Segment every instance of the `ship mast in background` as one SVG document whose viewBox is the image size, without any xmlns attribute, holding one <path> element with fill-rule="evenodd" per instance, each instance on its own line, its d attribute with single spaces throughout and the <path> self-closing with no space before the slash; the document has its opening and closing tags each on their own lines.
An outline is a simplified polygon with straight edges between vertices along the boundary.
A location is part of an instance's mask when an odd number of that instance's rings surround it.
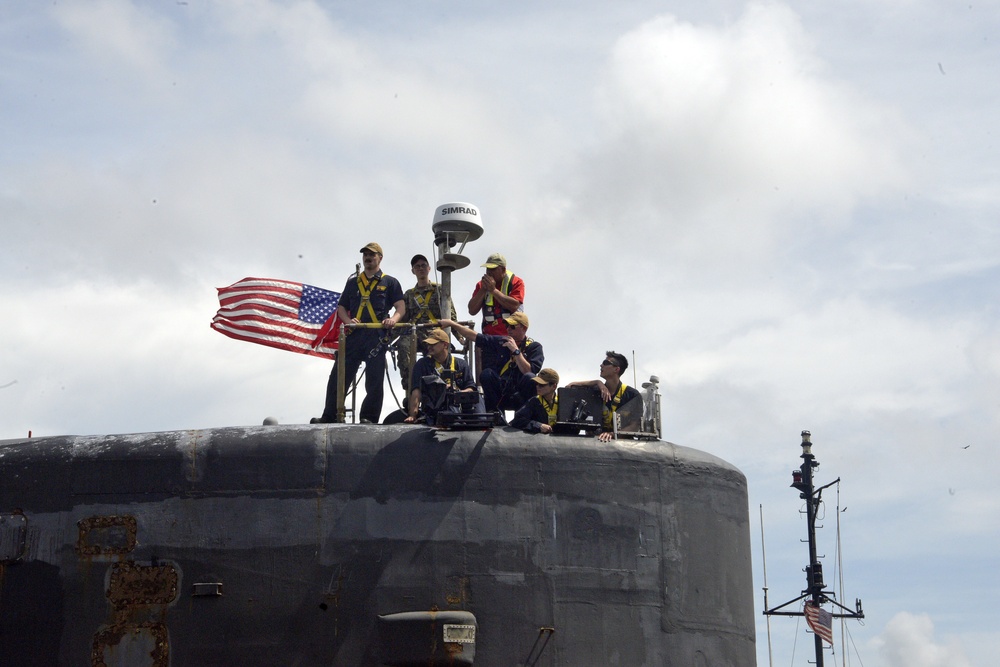
<svg viewBox="0 0 1000 667">
<path fill-rule="evenodd" d="M 818 667 L 823 667 L 823 641 L 833 645 L 832 618 L 843 618 L 864 619 L 864 614 L 860 599 L 856 599 L 854 611 L 835 601 L 836 594 L 825 586 L 822 567 L 817 555 L 815 522 L 822 497 L 823 490 L 838 483 L 840 478 L 819 488 L 813 488 L 813 469 L 819 466 L 811 450 L 811 432 L 802 430 L 802 465 L 798 470 L 794 470 L 792 486 L 800 491 L 800 496 L 806 503 L 809 556 L 809 563 L 805 569 L 808 587 L 797 597 L 776 607 L 768 609 L 767 590 L 765 586 L 764 616 L 805 616 L 807 623 L 814 633 L 815 663 Z M 781 611 L 801 600 L 805 600 L 802 611 Z M 823 609 L 822 605 L 830 603 L 834 608 L 833 612 Z"/>
</svg>

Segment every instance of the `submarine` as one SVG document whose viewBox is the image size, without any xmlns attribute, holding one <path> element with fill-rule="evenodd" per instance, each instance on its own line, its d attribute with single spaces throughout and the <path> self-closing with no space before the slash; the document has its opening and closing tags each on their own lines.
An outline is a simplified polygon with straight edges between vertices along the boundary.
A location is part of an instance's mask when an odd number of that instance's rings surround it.
<svg viewBox="0 0 1000 667">
<path fill-rule="evenodd" d="M 584 427 L 534 435 L 502 425 L 458 422 L 447 428 L 405 424 L 271 424 L 129 434 L 51 436 L 0 441 L 0 665 L 162 667 L 197 665 L 568 667 L 593 666 L 751 667 L 756 664 L 747 483 L 742 471 L 716 456 L 663 440 L 657 423 L 601 443 Z M 475 226 L 450 220 L 446 236 Z"/>
</svg>

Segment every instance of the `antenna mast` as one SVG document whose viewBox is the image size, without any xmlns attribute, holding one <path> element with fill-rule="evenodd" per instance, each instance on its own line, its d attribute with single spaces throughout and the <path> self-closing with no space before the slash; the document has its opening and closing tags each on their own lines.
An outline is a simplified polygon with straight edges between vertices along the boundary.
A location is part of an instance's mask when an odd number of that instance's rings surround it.
<svg viewBox="0 0 1000 667">
<path fill-rule="evenodd" d="M 815 489 L 813 479 L 813 469 L 819 466 L 811 450 L 811 432 L 802 430 L 802 466 L 797 470 L 793 470 L 793 488 L 800 490 L 800 498 L 806 501 L 809 560 L 806 570 L 807 586 L 801 595 L 783 604 L 763 612 L 767 616 L 806 616 L 807 624 L 814 630 L 815 664 L 819 667 L 823 667 L 823 640 L 833 645 L 832 632 L 832 618 L 863 619 L 864 615 L 860 599 L 856 599 L 856 607 L 853 611 L 836 601 L 834 592 L 826 589 L 823 577 L 822 566 L 817 555 L 815 524 L 823 490 L 838 483 L 840 479 Z M 805 600 L 803 611 L 780 611 L 801 600 Z M 835 608 L 832 613 L 822 609 L 822 604 L 831 603 Z"/>
<path fill-rule="evenodd" d="M 467 243 L 482 237 L 483 231 L 478 206 L 464 202 L 454 202 L 440 205 L 436 208 L 432 225 L 437 255 L 436 270 L 441 272 L 440 303 L 441 316 L 446 317 L 451 311 L 451 275 L 453 271 L 467 267 L 472 260 L 462 254 Z"/>
</svg>

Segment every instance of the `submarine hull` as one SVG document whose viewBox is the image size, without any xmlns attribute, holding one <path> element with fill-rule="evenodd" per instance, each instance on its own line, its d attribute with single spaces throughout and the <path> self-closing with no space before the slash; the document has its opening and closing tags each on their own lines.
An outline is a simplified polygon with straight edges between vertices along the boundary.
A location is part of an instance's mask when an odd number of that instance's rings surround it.
<svg viewBox="0 0 1000 667">
<path fill-rule="evenodd" d="M 591 437 L 529 435 L 511 429 L 444 431 L 412 426 L 321 425 L 242 427 L 109 436 L 67 436 L 3 441 L 0 446 L 0 653 L 6 665 L 475 665 L 479 667 L 612 665 L 749 666 L 756 664 L 746 479 L 737 468 L 704 452 L 660 441 L 599 442 Z"/>
</svg>

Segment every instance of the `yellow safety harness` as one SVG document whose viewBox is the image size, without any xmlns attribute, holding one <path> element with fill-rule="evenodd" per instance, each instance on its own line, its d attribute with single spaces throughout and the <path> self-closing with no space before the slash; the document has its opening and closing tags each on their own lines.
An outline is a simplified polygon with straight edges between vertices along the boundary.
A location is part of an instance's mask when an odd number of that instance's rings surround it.
<svg viewBox="0 0 1000 667">
<path fill-rule="evenodd" d="M 612 430 L 613 415 L 617 410 L 622 400 L 625 390 L 627 386 L 624 382 L 620 382 L 619 388 L 610 401 L 611 405 L 610 409 L 606 408 L 603 417 L 603 425 L 606 430 Z"/>
<path fill-rule="evenodd" d="M 501 369 L 500 373 L 501 377 L 511 366 L 514 362 L 514 358 L 515 357 L 511 356 Z M 534 341 L 531 339 L 526 337 L 523 348 L 519 347 L 523 353 L 524 349 L 525 349 Z"/>
<path fill-rule="evenodd" d="M 430 307 L 430 301 L 432 297 L 436 292 L 436 286 L 432 285 L 425 294 L 423 299 L 415 290 L 413 293 L 413 297 L 419 308 L 416 314 L 411 320 L 415 322 L 420 322 L 428 320 L 432 323 L 438 323 L 438 318 L 434 314 Z"/>
<path fill-rule="evenodd" d="M 498 319 L 494 310 L 494 301 L 492 292 L 486 295 L 484 303 L 486 307 L 484 313 L 484 322 L 491 323 Z M 505 275 L 500 287 L 500 291 L 505 295 L 509 296 L 511 289 L 511 284 L 515 274 L 508 270 Z M 505 317 L 511 314 L 503 310 L 502 315 Z"/>
<path fill-rule="evenodd" d="M 558 395 L 556 394 L 554 399 L 550 406 L 543 397 L 539 396 L 536 397 L 539 401 L 547 414 L 548 418 L 548 424 L 551 426 L 555 424 L 557 420 L 558 408 Z"/>
<path fill-rule="evenodd" d="M 450 370 L 452 373 L 451 379 L 444 380 L 446 384 L 450 389 L 454 380 L 454 374 L 456 369 L 454 356 L 450 354 L 447 361 L 450 361 Z M 435 371 L 440 378 L 441 372 L 445 366 L 435 361 Z"/>
<path fill-rule="evenodd" d="M 366 309 L 371 319 L 371 323 L 376 323 L 380 321 L 376 314 L 371 302 L 371 294 L 376 288 L 383 274 L 380 274 L 372 279 L 368 279 L 364 272 L 360 272 L 357 279 L 357 284 L 361 298 L 356 315 L 355 316 L 359 321 L 363 321 L 362 314 Z"/>
</svg>

